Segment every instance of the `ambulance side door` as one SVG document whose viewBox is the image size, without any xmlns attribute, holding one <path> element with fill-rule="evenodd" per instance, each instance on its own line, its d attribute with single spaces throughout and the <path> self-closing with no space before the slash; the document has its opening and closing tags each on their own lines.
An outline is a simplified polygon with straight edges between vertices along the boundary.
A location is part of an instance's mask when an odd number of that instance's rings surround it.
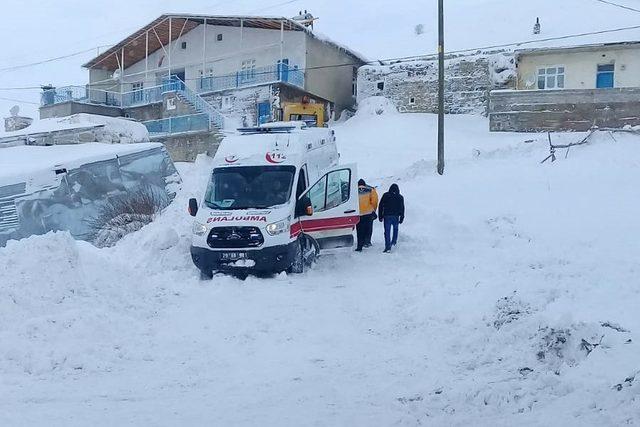
<svg viewBox="0 0 640 427">
<path fill-rule="evenodd" d="M 330 249 L 349 248 L 354 245 L 353 231 L 359 220 L 359 200 L 357 182 L 357 168 L 356 164 L 336 166 L 327 170 L 300 198 L 299 202 L 311 205 L 312 211 L 298 218 L 301 231 L 315 239 L 320 248 L 321 252 Z"/>
</svg>

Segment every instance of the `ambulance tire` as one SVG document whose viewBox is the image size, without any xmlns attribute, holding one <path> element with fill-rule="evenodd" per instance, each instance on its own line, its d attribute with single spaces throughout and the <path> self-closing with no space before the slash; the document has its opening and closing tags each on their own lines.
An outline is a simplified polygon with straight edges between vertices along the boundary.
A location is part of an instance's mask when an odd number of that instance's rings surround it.
<svg viewBox="0 0 640 427">
<path fill-rule="evenodd" d="M 304 250 L 304 243 L 305 237 L 300 237 L 296 242 L 296 247 L 293 262 L 289 268 L 287 269 L 287 273 L 292 274 L 300 274 L 304 273 L 305 269 Z"/>
<path fill-rule="evenodd" d="M 214 275 L 213 271 L 209 270 L 200 270 L 200 280 L 206 281 L 208 280 L 212 280 Z"/>
</svg>

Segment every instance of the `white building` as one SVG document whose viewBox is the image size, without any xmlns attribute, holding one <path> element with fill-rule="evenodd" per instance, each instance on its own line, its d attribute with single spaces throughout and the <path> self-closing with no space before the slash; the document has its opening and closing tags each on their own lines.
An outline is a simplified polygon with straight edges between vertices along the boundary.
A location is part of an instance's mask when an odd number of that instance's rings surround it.
<svg viewBox="0 0 640 427">
<path fill-rule="evenodd" d="M 246 125 L 280 119 L 282 102 L 324 102 L 329 113 L 338 115 L 355 104 L 356 69 L 366 62 L 363 58 L 346 48 L 316 35 L 299 20 L 283 18 L 242 16 L 207 16 L 179 14 L 161 16 L 84 65 L 89 71 L 89 84 L 85 87 L 47 88 L 43 93 L 42 118 L 83 112 L 128 116 L 145 122 L 189 115 L 207 115 L 215 127 L 229 126 L 223 122 L 241 120 Z M 178 97 L 166 96 L 169 92 L 178 92 Z M 151 123 L 152 134 L 156 124 Z"/>
</svg>

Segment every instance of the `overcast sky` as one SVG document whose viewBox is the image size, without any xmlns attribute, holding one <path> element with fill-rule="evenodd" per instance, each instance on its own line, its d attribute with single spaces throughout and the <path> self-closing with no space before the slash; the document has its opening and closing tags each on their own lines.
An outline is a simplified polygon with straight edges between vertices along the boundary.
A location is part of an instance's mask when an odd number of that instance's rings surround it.
<svg viewBox="0 0 640 427">
<path fill-rule="evenodd" d="M 114 44 L 163 13 L 236 14 L 292 16 L 305 7 L 319 18 L 315 30 L 361 53 L 371 60 L 436 52 L 436 0 L 178 0 L 24 0 L 18 1 L 0 0 L 3 21 L 0 27 L 0 98 L 11 98 L 17 101 L 0 100 L 0 118 L 6 116 L 12 105 L 19 104 L 23 114 L 37 118 L 40 89 L 1 90 L 16 87 L 38 87 L 42 84 L 65 85 L 84 85 L 89 78 L 81 65 L 96 55 L 98 46 Z M 520 0 L 445 0 L 447 50 L 476 47 L 532 39 L 531 30 L 536 17 L 540 17 L 543 29 L 540 38 L 640 24 L 640 14 L 605 4 L 596 0 L 539 0 L 528 2 Z M 87 50 L 91 51 L 59 61 L 7 71 L 8 68 Z M 626 5 L 640 8 L 640 0 L 615 0 Z M 424 34 L 417 36 L 414 30 L 417 24 L 424 24 Z"/>
<path fill-rule="evenodd" d="M 182 0 L 178 1 L 154 0 L 23 0 L 3 3 L 1 7 L 3 24 L 0 28 L 0 40 L 3 48 L 0 57 L 0 88 L 37 86 L 50 83 L 56 86 L 87 83 L 88 76 L 80 66 L 97 54 L 97 46 L 114 44 L 132 32 L 164 13 L 237 14 L 258 14 L 291 17 L 306 8 L 320 18 L 316 26 L 316 30 L 373 58 L 395 51 L 397 55 L 423 53 L 411 47 L 392 49 L 391 43 L 369 43 L 371 34 L 378 39 L 381 30 L 378 24 L 388 19 L 396 23 L 404 19 L 408 21 L 403 31 L 407 37 L 413 36 L 413 27 L 421 21 L 414 17 L 418 7 L 415 0 L 395 0 L 395 11 L 378 15 L 390 2 L 381 0 L 324 0 L 320 1 L 296 0 L 292 1 L 278 0 Z M 24 115 L 36 116 L 40 90 L 0 90 L 0 97 L 14 99 L 23 103 L 0 99 L 0 117 L 5 117 L 12 105 L 19 104 Z M 87 49 L 92 51 L 62 60 L 12 71 L 2 70 L 13 66 L 27 64 L 81 51 Z M 366 9 L 358 12 L 357 2 L 366 4 Z M 434 50 L 434 46 L 425 46 L 425 51 Z M 362 19 L 358 19 L 358 13 L 362 14 Z M 338 13 L 341 8 L 347 12 Z"/>
</svg>

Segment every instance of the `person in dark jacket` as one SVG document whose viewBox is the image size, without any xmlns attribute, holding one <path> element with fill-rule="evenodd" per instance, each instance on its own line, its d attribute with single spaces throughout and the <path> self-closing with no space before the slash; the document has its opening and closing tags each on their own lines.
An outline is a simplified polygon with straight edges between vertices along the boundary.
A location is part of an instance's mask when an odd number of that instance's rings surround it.
<svg viewBox="0 0 640 427">
<path fill-rule="evenodd" d="M 379 212 L 378 214 L 380 222 L 384 222 L 385 253 L 390 252 L 391 248 L 397 244 L 398 232 L 399 224 L 402 224 L 404 220 L 405 209 L 403 196 L 400 193 L 398 185 L 394 183 L 390 187 L 388 192 L 383 195 L 378 208 Z"/>
</svg>

